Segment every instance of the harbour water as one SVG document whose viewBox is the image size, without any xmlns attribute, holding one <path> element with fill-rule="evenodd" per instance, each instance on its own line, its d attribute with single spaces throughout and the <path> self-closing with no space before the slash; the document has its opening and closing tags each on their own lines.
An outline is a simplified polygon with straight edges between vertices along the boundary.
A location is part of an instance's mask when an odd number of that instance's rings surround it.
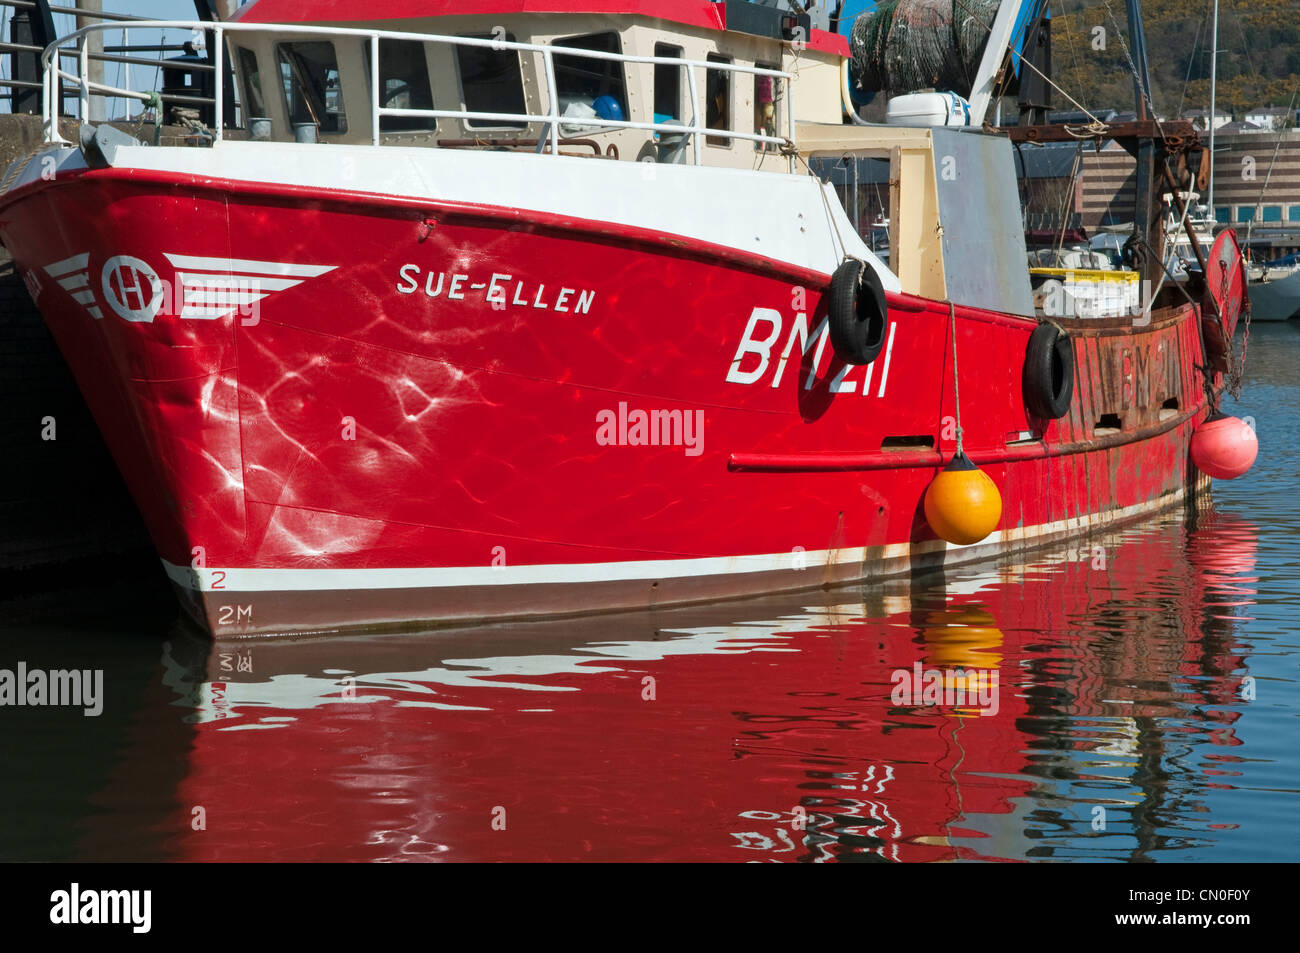
<svg viewBox="0 0 1300 953">
<path fill-rule="evenodd" d="M 1189 861 L 1300 860 L 1300 770 L 1293 747 L 1300 707 L 1300 428 L 1300 326 L 1252 327 L 1244 401 L 1224 409 L 1255 418 L 1262 456 L 1245 479 L 1214 485 L 1213 499 L 1128 528 L 1035 553 L 1031 561 L 970 569 L 871 589 L 851 588 L 682 610 L 533 624 L 293 642 L 210 643 L 176 623 L 174 603 L 153 563 L 116 563 L 55 591 L 10 594 L 0 605 L 0 669 L 103 671 L 102 710 L 8 705 L 0 709 L 0 860 L 174 860 Z"/>
</svg>

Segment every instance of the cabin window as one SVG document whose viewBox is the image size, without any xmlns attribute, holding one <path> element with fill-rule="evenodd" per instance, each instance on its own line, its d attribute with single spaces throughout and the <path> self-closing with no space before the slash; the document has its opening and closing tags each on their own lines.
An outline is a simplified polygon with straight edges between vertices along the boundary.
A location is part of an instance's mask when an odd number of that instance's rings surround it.
<svg viewBox="0 0 1300 953">
<path fill-rule="evenodd" d="M 1264 206 L 1262 210 L 1262 221 L 1267 222 L 1282 222 L 1282 207 L 1279 205 L 1271 205 L 1269 206 Z"/>
<path fill-rule="evenodd" d="M 683 67 L 670 64 L 655 64 L 654 69 L 654 121 L 658 123 L 682 119 L 682 77 Z M 664 43 L 656 43 L 653 56 L 663 58 L 682 58 L 683 54 L 682 48 Z"/>
<path fill-rule="evenodd" d="M 1215 207 L 1215 218 L 1217 223 L 1222 224 L 1229 224 L 1231 221 L 1231 211 L 1230 207 Z"/>
<path fill-rule="evenodd" d="M 1242 205 L 1244 206 L 1238 206 L 1237 213 L 1237 221 L 1241 223 L 1248 223 L 1253 221 L 1255 217 L 1255 207 Z"/>
<path fill-rule="evenodd" d="M 405 109 L 435 109 L 432 95 L 424 44 L 416 41 L 381 39 L 379 45 L 379 68 L 380 106 L 384 108 Z M 381 116 L 380 125 L 381 132 L 428 131 L 436 130 L 436 120 L 428 117 Z M 367 42 L 364 46 L 367 76 L 373 75 L 370 61 L 371 44 Z"/>
<path fill-rule="evenodd" d="M 781 98 L 781 78 L 753 74 L 754 134 L 773 136 L 777 134 L 778 124 L 777 105 Z M 755 142 L 754 146 L 756 151 L 766 152 L 776 150 L 778 146 L 768 143 Z M 755 63 L 756 68 L 777 70 L 779 66 L 761 63 Z"/>
<path fill-rule="evenodd" d="M 244 121 L 255 117 L 264 119 L 267 115 L 256 54 L 251 50 L 240 47 L 238 51 L 238 59 L 243 91 L 243 101 Z"/>
<path fill-rule="evenodd" d="M 1300 205 L 1291 205 L 1288 209 L 1288 221 L 1295 222 L 1300 221 Z"/>
<path fill-rule="evenodd" d="M 291 124 L 314 123 L 322 134 L 345 134 L 348 128 L 342 95 L 341 78 L 334 45 L 327 41 L 309 41 L 280 44 L 277 48 L 280 73 Z"/>
<path fill-rule="evenodd" d="M 518 51 L 511 49 L 494 50 L 490 47 L 468 46 L 456 46 L 456 54 L 461 86 L 463 108 L 471 112 L 482 112 L 522 114 L 526 112 L 521 66 Z M 526 128 L 527 123 L 520 121 L 498 120 L 467 120 L 464 125 L 471 128 L 488 129 Z M 501 37 L 486 35 L 480 35 L 472 38 L 491 40 Z M 504 42 L 515 42 L 515 35 L 507 33 Z"/>
<path fill-rule="evenodd" d="M 630 118 L 627 105 L 623 63 L 616 61 L 556 53 L 553 57 L 560 113 L 564 115 L 625 121 Z M 606 32 L 555 40 L 553 46 L 620 54 L 621 50 L 618 33 Z M 598 131 L 601 127 L 582 124 L 561 125 L 567 134 L 576 135 Z"/>
<path fill-rule="evenodd" d="M 821 181 L 831 184 L 845 211 L 847 217 L 865 243 L 881 258 L 889 260 L 890 180 L 890 162 L 888 158 L 850 154 L 813 156 L 809 161 L 809 168 Z"/>
<path fill-rule="evenodd" d="M 706 69 L 706 126 L 711 129 L 732 130 L 731 113 L 732 74 L 728 71 L 716 69 Z M 729 137 L 708 136 L 705 141 L 712 146 L 730 146 L 733 140 Z M 708 62 L 729 64 L 732 58 L 711 52 L 707 58 Z"/>
</svg>

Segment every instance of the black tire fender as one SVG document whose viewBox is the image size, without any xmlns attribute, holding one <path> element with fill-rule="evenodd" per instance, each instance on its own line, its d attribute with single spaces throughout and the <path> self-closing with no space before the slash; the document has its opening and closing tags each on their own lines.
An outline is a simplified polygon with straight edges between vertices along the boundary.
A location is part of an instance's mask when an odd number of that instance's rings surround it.
<svg viewBox="0 0 1300 953">
<path fill-rule="evenodd" d="M 887 305 L 883 287 L 875 270 L 862 261 L 855 259 L 845 259 L 833 273 L 830 288 L 828 317 L 830 339 L 836 356 L 847 364 L 862 365 L 871 363 L 880 353 L 885 342 L 887 325 Z"/>
<path fill-rule="evenodd" d="M 1022 381 L 1024 401 L 1031 415 L 1043 419 L 1059 419 L 1069 412 L 1073 396 L 1075 367 L 1073 345 L 1070 337 L 1062 328 L 1052 322 L 1040 323 L 1030 336 L 1025 357 Z"/>
</svg>

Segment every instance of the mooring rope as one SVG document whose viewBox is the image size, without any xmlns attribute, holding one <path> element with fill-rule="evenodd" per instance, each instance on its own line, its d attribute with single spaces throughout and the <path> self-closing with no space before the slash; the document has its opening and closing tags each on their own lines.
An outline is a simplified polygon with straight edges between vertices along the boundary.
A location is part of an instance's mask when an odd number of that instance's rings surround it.
<svg viewBox="0 0 1300 953">
<path fill-rule="evenodd" d="M 954 399 L 954 411 L 956 426 L 956 449 L 955 456 L 964 456 L 963 437 L 963 431 L 960 414 L 960 404 L 956 334 L 955 305 L 950 299 L 949 303 L 949 323 L 951 331 L 951 340 L 953 375 Z"/>
</svg>

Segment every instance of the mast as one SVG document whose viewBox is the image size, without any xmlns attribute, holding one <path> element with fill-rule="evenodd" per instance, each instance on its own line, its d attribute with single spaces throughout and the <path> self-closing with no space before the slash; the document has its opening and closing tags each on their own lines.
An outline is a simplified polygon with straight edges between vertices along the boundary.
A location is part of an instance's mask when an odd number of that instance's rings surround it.
<svg viewBox="0 0 1300 953">
<path fill-rule="evenodd" d="M 1159 281 L 1163 273 L 1164 236 L 1163 219 L 1156 202 L 1161 190 L 1159 171 L 1165 160 L 1165 152 L 1158 146 L 1154 129 L 1147 128 L 1123 144 L 1136 160 L 1135 174 L 1133 240 L 1154 253 L 1143 260 L 1142 280 Z M 1139 0 L 1126 0 L 1126 6 L 1137 118 L 1140 126 L 1159 127 L 1151 100 L 1146 40 Z"/>
<path fill-rule="evenodd" d="M 1139 120 L 1153 119 L 1153 103 L 1149 108 L 1151 88 L 1149 74 L 1147 50 L 1143 21 L 1139 0 L 1127 0 L 1126 8 L 1134 72 L 1133 78 L 1136 103 L 1136 115 Z"/>
<path fill-rule="evenodd" d="M 1021 0 L 1002 0 L 993 21 L 982 58 L 973 81 L 970 96 L 970 124 L 977 128 L 983 125 L 994 92 L 995 82 L 1011 40 L 1017 17 L 1022 5 Z"/>
<path fill-rule="evenodd" d="M 1213 10 L 1210 103 L 1209 124 L 1209 159 L 1208 202 L 1211 217 L 1217 220 L 1214 203 L 1214 165 L 1216 92 L 1217 74 L 1217 38 L 1218 0 L 1214 0 Z"/>
</svg>

